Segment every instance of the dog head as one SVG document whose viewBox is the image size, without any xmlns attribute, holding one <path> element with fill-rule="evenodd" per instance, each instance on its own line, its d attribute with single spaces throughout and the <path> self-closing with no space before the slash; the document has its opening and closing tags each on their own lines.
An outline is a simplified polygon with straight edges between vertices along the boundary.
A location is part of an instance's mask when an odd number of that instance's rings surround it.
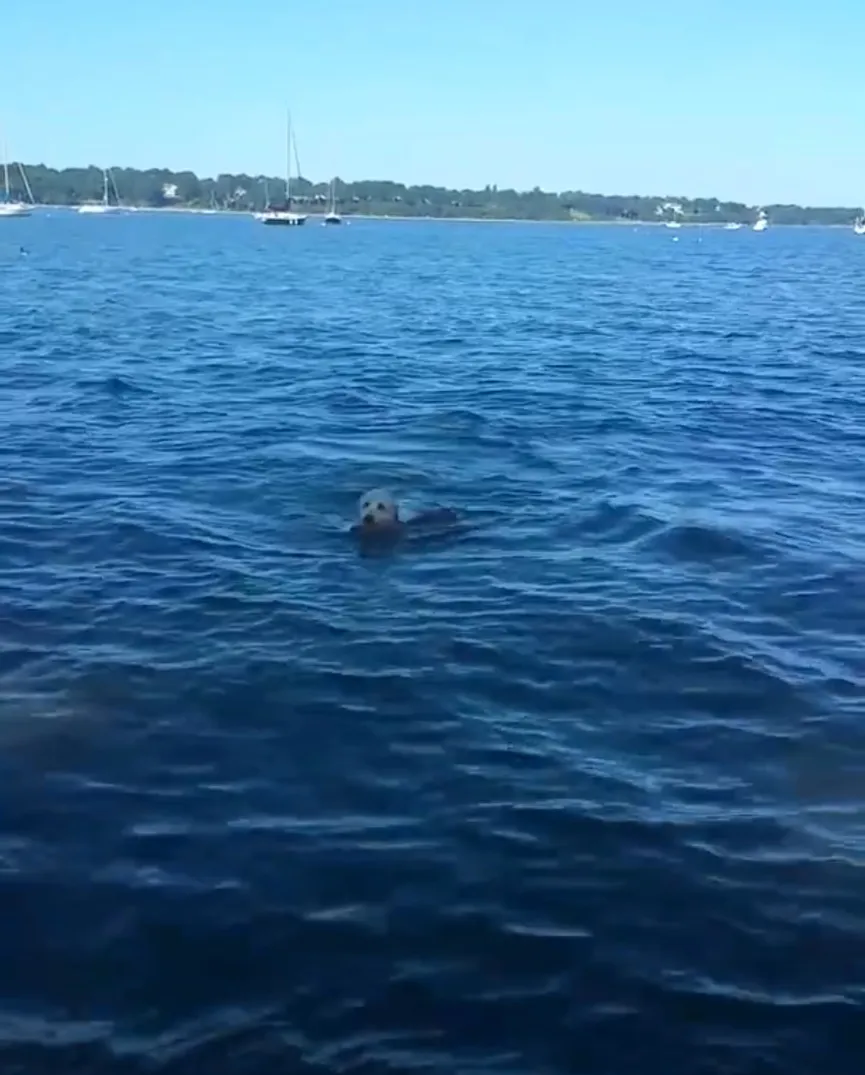
<svg viewBox="0 0 865 1075">
<path fill-rule="evenodd" d="M 364 494 L 359 501 L 359 514 L 361 524 L 366 527 L 383 526 L 393 526 L 399 522 L 397 505 L 392 495 L 385 490 L 375 489 Z"/>
</svg>

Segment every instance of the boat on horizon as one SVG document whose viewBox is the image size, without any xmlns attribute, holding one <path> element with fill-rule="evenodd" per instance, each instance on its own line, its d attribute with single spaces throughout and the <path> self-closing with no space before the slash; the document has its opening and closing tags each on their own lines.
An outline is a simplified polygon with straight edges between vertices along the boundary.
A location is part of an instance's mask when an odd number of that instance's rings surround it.
<svg viewBox="0 0 865 1075">
<path fill-rule="evenodd" d="M 853 223 L 853 232 L 858 235 L 865 235 L 865 214 L 860 214 Z"/>
<path fill-rule="evenodd" d="M 751 229 L 756 232 L 760 232 L 765 231 L 768 227 L 768 220 L 766 212 L 762 209 L 759 209 L 757 219 Z"/>
<path fill-rule="evenodd" d="M 295 212 L 292 208 L 291 189 L 291 154 L 294 147 L 291 122 L 291 115 L 290 110 L 287 115 L 286 170 L 286 178 L 285 182 L 286 194 L 284 207 L 267 207 L 264 212 L 256 215 L 256 219 L 265 225 L 276 226 L 303 226 L 307 220 L 307 215 Z"/>
<path fill-rule="evenodd" d="M 329 208 L 323 220 L 323 225 L 339 225 L 343 223 L 343 219 L 336 209 L 335 184 L 336 179 L 331 179 L 329 195 Z"/>
<path fill-rule="evenodd" d="M 683 226 L 680 219 L 683 214 L 683 206 L 677 202 L 667 201 L 656 206 L 655 211 L 656 216 L 660 218 L 660 222 L 667 228 L 674 229 L 679 229 Z"/>
<path fill-rule="evenodd" d="M 738 230 L 742 227 L 741 223 L 732 221 L 724 224 L 724 230 Z"/>
<path fill-rule="evenodd" d="M 8 153 L 4 144 L 3 163 L 3 171 L 4 177 L 3 194 L 0 198 L 0 218 L 17 218 L 30 216 L 32 212 L 33 198 L 23 165 L 19 162 L 18 169 L 30 201 L 30 205 L 18 199 L 12 199 L 9 170 Z"/>
<path fill-rule="evenodd" d="M 119 196 L 112 174 L 111 177 L 111 184 L 114 188 L 116 203 L 111 205 L 109 195 L 109 169 L 103 169 L 103 197 L 101 202 L 95 203 L 86 203 L 78 206 L 78 214 L 87 214 L 91 215 L 100 214 L 110 214 L 119 212 L 121 208 Z"/>
</svg>

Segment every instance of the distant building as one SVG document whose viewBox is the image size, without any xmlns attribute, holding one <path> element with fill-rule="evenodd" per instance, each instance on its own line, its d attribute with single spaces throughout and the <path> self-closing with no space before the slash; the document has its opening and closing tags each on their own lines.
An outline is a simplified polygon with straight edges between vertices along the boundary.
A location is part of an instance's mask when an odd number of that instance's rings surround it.
<svg viewBox="0 0 865 1075">
<path fill-rule="evenodd" d="M 683 215 L 684 211 L 682 205 L 679 203 L 668 201 L 656 207 L 655 214 L 661 216 L 666 213 L 670 213 L 676 216 Z"/>
</svg>

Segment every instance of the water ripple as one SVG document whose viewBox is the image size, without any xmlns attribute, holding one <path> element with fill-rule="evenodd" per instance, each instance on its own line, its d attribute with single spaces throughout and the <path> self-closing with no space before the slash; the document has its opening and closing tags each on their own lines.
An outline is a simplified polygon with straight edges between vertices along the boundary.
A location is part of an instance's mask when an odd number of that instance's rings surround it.
<svg viewBox="0 0 865 1075">
<path fill-rule="evenodd" d="M 100 220 L 56 213 L 27 219 L 29 258 L 5 258 L 0 283 L 0 608 L 0 1056 L 4 1072 L 475 1072 L 854 1073 L 861 1067 L 865 949 L 861 610 L 865 607 L 865 314 L 855 299 L 865 248 L 847 232 L 774 229 L 762 236 L 685 228 L 675 246 L 661 229 L 371 223 L 277 235 L 246 220 L 139 214 Z M 361 556 L 346 532 L 359 492 L 385 483 L 411 508 L 450 503 L 467 517 L 463 532 L 380 556 Z"/>
</svg>

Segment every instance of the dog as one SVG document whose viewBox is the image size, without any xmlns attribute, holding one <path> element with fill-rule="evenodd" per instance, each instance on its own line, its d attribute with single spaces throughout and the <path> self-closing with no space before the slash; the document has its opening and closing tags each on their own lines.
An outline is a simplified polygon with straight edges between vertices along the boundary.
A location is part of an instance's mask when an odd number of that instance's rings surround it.
<svg viewBox="0 0 865 1075">
<path fill-rule="evenodd" d="M 359 521 L 352 530 L 361 537 L 389 540 L 395 540 L 411 533 L 428 534 L 432 531 L 451 527 L 459 522 L 459 515 L 451 508 L 436 508 L 423 511 L 406 520 L 401 517 L 399 507 L 394 497 L 385 489 L 373 489 L 360 497 L 358 504 Z"/>
<path fill-rule="evenodd" d="M 394 529 L 400 527 L 401 523 L 398 506 L 394 498 L 388 491 L 381 489 L 373 489 L 359 498 L 359 512 L 360 526 L 364 528 Z"/>
</svg>

